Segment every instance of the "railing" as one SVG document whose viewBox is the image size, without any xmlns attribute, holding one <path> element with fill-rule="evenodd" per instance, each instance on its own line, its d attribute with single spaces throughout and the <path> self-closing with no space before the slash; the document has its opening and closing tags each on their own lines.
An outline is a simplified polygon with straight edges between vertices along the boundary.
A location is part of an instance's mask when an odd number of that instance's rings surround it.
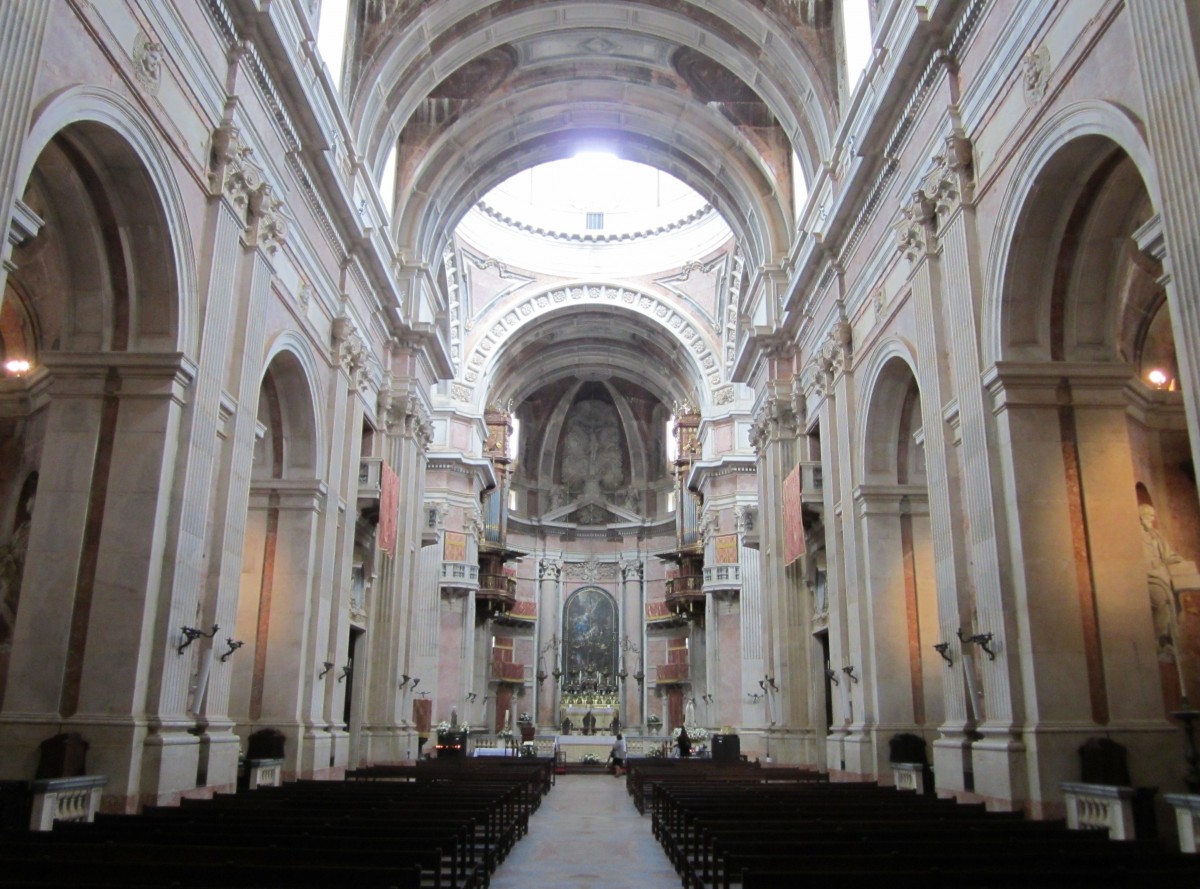
<svg viewBox="0 0 1200 889">
<path fill-rule="evenodd" d="M 688 680 L 688 663 L 676 663 L 674 664 L 662 664 L 657 667 L 657 679 L 659 683 L 672 682 L 683 682 Z"/>
<path fill-rule="evenodd" d="M 479 572 L 477 564 L 457 562 L 450 562 L 442 561 L 439 582 L 439 587 L 443 589 L 452 589 L 464 591 L 477 590 L 479 585 Z"/>
<path fill-rule="evenodd" d="M 52 830 L 54 821 L 81 822 L 92 822 L 100 804 L 102 794 L 107 782 L 106 776 L 81 776 L 83 777 L 35 780 L 32 784 L 33 800 L 30 823 L 30 830 L 43 831 Z"/>
<path fill-rule="evenodd" d="M 799 465 L 801 470 L 801 503 L 819 506 L 823 503 L 823 471 L 821 463 L 816 461 L 801 461 Z"/>
<path fill-rule="evenodd" d="M 1110 840 L 1131 840 L 1136 838 L 1134 805 L 1139 791 L 1133 787 L 1065 782 L 1060 785 L 1066 799 L 1068 828 L 1074 830 L 1106 830 Z"/>
<path fill-rule="evenodd" d="M 702 574 L 682 575 L 666 580 L 665 591 L 665 600 L 668 606 L 674 608 L 682 606 L 688 606 L 702 602 L 704 597 L 703 582 L 704 578 Z"/>
<path fill-rule="evenodd" d="M 478 573 L 479 585 L 476 595 L 477 602 L 487 602 L 506 607 L 510 607 L 516 604 L 516 580 L 506 575 Z"/>
<path fill-rule="evenodd" d="M 706 592 L 722 590 L 741 590 L 741 582 L 740 565 L 726 564 L 724 565 L 705 566 L 703 570 L 703 587 Z"/>
<path fill-rule="evenodd" d="M 381 476 L 382 458 L 377 457 L 361 458 L 358 479 L 358 500 L 379 500 L 381 491 Z"/>
<path fill-rule="evenodd" d="M 494 680 L 509 682 L 523 682 L 525 675 L 525 664 L 499 661 L 492 661 L 492 676 Z"/>
</svg>

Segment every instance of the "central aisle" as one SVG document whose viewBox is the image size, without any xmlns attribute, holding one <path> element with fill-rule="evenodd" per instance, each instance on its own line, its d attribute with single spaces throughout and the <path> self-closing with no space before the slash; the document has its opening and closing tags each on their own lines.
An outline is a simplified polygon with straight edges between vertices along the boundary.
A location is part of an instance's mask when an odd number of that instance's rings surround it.
<svg viewBox="0 0 1200 889">
<path fill-rule="evenodd" d="M 491 889 L 527 889 L 532 886 L 587 889 L 679 889 L 681 881 L 651 833 L 650 815 L 640 816 L 625 788 L 625 780 L 605 775 L 558 775 L 556 784 L 530 821 L 529 835 L 520 840 L 491 880 Z"/>
</svg>

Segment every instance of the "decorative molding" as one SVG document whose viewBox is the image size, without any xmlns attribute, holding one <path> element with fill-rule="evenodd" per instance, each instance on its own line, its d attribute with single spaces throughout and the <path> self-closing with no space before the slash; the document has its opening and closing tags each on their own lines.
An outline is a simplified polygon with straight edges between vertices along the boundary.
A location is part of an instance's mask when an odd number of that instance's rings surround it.
<svg viewBox="0 0 1200 889">
<path fill-rule="evenodd" d="M 561 232 L 537 227 L 505 215 L 484 202 L 480 200 L 475 206 L 483 214 L 508 227 L 549 239 L 571 242 L 588 243 L 612 243 L 633 241 L 652 237 L 670 232 L 700 221 L 715 212 L 712 205 L 707 204 L 687 216 L 656 228 L 633 232 L 614 234 L 602 234 Z"/>
<path fill-rule="evenodd" d="M 599 562 L 593 557 L 584 562 L 567 562 L 563 568 L 563 576 L 568 579 L 585 581 L 594 583 L 603 580 L 614 580 L 619 578 L 619 565 L 612 562 Z"/>
<path fill-rule="evenodd" d="M 1052 68 L 1049 48 L 1044 44 L 1031 50 L 1022 58 L 1020 76 L 1026 104 L 1030 107 L 1038 105 L 1046 94 Z"/>
<path fill-rule="evenodd" d="M 471 389 L 479 380 L 491 356 L 500 345 L 521 327 L 540 316 L 563 306 L 584 303 L 625 306 L 665 326 L 685 345 L 695 358 L 710 386 L 717 387 L 723 382 L 721 364 L 699 327 L 660 297 L 622 287 L 610 287 L 605 284 L 594 283 L 562 288 L 527 298 L 505 310 L 481 337 L 468 357 L 461 384 L 468 397 L 460 397 L 457 387 L 451 392 L 456 400 L 469 402 Z"/>
<path fill-rule="evenodd" d="M 163 44 L 149 40 L 145 33 L 139 30 L 135 37 L 132 56 L 134 74 L 145 90 L 152 95 L 156 95 L 161 85 L 163 71 L 164 49 Z"/>
</svg>

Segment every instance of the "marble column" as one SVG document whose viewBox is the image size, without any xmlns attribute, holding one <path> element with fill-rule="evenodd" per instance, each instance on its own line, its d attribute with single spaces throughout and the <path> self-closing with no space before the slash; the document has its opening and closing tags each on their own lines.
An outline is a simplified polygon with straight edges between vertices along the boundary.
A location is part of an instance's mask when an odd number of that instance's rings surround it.
<svg viewBox="0 0 1200 889">
<path fill-rule="evenodd" d="M 546 730 L 556 730 L 558 709 L 556 705 L 560 680 L 552 676 L 555 670 L 561 670 L 563 662 L 562 638 L 558 631 L 561 627 L 560 612 L 560 582 L 563 564 L 559 558 L 543 557 L 538 563 L 538 646 L 546 659 L 546 667 L 548 688 L 544 694 L 539 690 L 538 710 L 535 717 L 539 726 Z M 556 640 L 557 646 L 551 641 Z"/>
</svg>

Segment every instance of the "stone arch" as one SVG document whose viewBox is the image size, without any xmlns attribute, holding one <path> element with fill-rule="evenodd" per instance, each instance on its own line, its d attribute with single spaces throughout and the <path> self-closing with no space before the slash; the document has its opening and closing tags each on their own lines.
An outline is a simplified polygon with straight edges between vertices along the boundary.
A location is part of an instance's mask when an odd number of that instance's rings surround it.
<svg viewBox="0 0 1200 889">
<path fill-rule="evenodd" d="M 895 446 L 907 397 L 917 386 L 916 355 L 910 344 L 898 338 L 890 338 L 874 349 L 860 373 L 864 381 L 860 394 L 861 409 L 858 418 L 856 462 L 860 468 L 860 477 L 869 482 L 895 482 L 900 474 Z M 887 450 L 879 450 L 876 445 L 885 446 Z"/>
<path fill-rule="evenodd" d="M 861 483 L 855 492 L 855 507 L 862 543 L 865 610 L 873 643 L 863 653 L 868 678 L 868 708 L 875 736 L 876 769 L 886 770 L 887 741 L 897 731 L 908 731 L 933 741 L 934 731 L 945 717 L 944 691 L 945 671 L 932 647 L 939 633 L 938 599 L 923 440 L 921 404 L 914 352 L 908 343 L 893 337 L 874 350 L 865 369 L 858 432 Z"/>
<path fill-rule="evenodd" d="M 480 410 L 489 394 L 490 382 L 502 360 L 507 347 L 522 330 L 536 320 L 571 310 L 597 308 L 650 320 L 655 328 L 679 345 L 681 368 L 704 404 L 712 404 L 712 392 L 724 382 L 719 349 L 704 332 L 705 325 L 697 323 L 675 309 L 667 299 L 646 292 L 600 282 L 588 282 L 559 287 L 533 294 L 480 323 L 479 328 L 484 330 L 467 355 L 459 380 L 454 385 L 454 400 L 475 405 Z"/>
<path fill-rule="evenodd" d="M 1095 101 L 1072 105 L 1047 120 L 1029 142 L 1013 166 L 1010 188 L 1003 200 L 988 255 L 991 259 L 985 272 L 988 297 L 983 314 L 982 346 L 985 367 L 998 361 L 1049 358 L 1050 304 L 1043 296 L 1052 285 L 1053 266 L 1032 255 L 1035 245 L 1059 241 L 1068 222 L 1060 208 L 1073 191 L 1078 199 L 1080 170 L 1094 171 L 1102 159 L 1118 150 L 1126 155 L 1144 187 L 1151 207 L 1160 205 L 1155 167 L 1136 119 L 1125 110 L 1107 102 Z"/>
<path fill-rule="evenodd" d="M 278 466 L 286 478 L 313 479 L 323 474 L 325 453 L 322 407 L 317 396 L 319 392 L 317 362 L 306 342 L 300 336 L 289 331 L 272 342 L 264 360 L 263 396 L 272 398 L 276 404 L 264 404 L 261 396 L 259 402 L 259 422 L 274 421 L 275 427 L 269 426 L 265 436 L 271 437 L 275 430 L 283 434 L 282 443 L 263 438 L 267 446 L 258 448 L 264 458 L 277 443 L 274 456 L 282 461 Z M 259 464 L 259 452 L 256 452 L 256 468 Z"/>
<path fill-rule="evenodd" d="M 125 97 L 98 85 L 79 85 L 57 92 L 36 110 L 17 165 L 16 182 L 29 183 L 44 152 L 58 138 L 68 137 L 95 167 L 114 171 L 125 179 L 101 181 L 106 195 L 118 203 L 117 220 L 125 229 L 133 277 L 130 350 L 194 352 L 198 349 L 198 305 L 195 260 L 190 248 L 192 239 L 176 172 L 160 138 L 137 109 Z"/>
</svg>

